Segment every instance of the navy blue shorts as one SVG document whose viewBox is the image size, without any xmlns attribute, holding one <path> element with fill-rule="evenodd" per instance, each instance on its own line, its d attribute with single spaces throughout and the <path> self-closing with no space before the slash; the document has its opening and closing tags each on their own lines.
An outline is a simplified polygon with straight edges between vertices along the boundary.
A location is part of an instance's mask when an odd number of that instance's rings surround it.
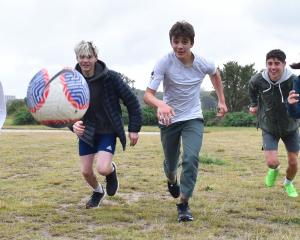
<svg viewBox="0 0 300 240">
<path fill-rule="evenodd" d="M 289 152 L 298 152 L 300 148 L 299 143 L 299 133 L 298 129 L 296 130 L 287 136 L 283 137 L 277 137 L 263 130 L 262 129 L 263 145 L 263 150 L 269 151 L 272 150 L 278 150 L 278 143 L 280 139 L 282 140 L 285 145 L 286 150 Z"/>
<path fill-rule="evenodd" d="M 94 154 L 100 151 L 110 152 L 110 153 L 114 154 L 116 145 L 116 134 L 112 133 L 113 134 L 96 134 L 94 138 L 94 147 L 92 147 L 80 139 L 79 140 L 79 155 L 82 156 L 92 154 Z"/>
</svg>

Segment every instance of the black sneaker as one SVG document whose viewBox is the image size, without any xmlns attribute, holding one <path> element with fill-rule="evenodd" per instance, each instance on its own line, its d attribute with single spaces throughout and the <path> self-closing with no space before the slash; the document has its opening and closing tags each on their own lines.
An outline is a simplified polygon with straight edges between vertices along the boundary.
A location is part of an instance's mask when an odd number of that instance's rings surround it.
<svg viewBox="0 0 300 240">
<path fill-rule="evenodd" d="M 98 207 L 103 199 L 105 195 L 104 189 L 102 193 L 93 191 L 93 193 L 89 200 L 86 204 L 86 209 Z"/>
<path fill-rule="evenodd" d="M 112 163 L 112 164 L 114 167 L 114 171 L 108 175 L 106 177 L 106 189 L 108 196 L 114 196 L 116 193 L 118 189 L 119 185 L 117 177 L 116 167 L 115 163 Z"/>
<path fill-rule="evenodd" d="M 178 198 L 180 195 L 180 188 L 177 182 L 177 178 L 176 181 L 174 184 L 171 184 L 168 180 L 167 186 L 168 184 L 168 189 L 173 198 Z"/>
<path fill-rule="evenodd" d="M 177 204 L 178 216 L 178 222 L 182 222 L 193 221 L 193 217 L 191 213 L 190 209 L 188 205 L 188 202 L 184 203 Z"/>
</svg>

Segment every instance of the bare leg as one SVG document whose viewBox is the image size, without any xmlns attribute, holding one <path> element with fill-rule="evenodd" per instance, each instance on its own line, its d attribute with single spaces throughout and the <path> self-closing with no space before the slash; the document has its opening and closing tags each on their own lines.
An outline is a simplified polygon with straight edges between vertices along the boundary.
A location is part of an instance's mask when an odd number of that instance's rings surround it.
<svg viewBox="0 0 300 240">
<path fill-rule="evenodd" d="M 93 163 L 95 154 L 91 154 L 83 156 L 80 157 L 81 165 L 81 172 L 87 183 L 94 189 L 95 189 L 98 187 L 98 183 L 95 175 L 93 171 Z"/>
<path fill-rule="evenodd" d="M 269 151 L 264 151 L 266 161 L 269 168 L 276 169 L 280 164 L 280 163 L 278 159 L 278 154 L 277 150 L 273 150 Z"/>
<path fill-rule="evenodd" d="M 298 160 L 298 152 L 288 152 L 288 166 L 286 172 L 286 176 L 288 180 L 292 181 L 294 178 L 297 172 Z"/>
<path fill-rule="evenodd" d="M 96 167 L 97 171 L 100 175 L 105 176 L 109 175 L 113 170 L 112 160 L 113 156 L 113 154 L 109 152 L 103 151 L 99 151 L 96 156 Z"/>
</svg>

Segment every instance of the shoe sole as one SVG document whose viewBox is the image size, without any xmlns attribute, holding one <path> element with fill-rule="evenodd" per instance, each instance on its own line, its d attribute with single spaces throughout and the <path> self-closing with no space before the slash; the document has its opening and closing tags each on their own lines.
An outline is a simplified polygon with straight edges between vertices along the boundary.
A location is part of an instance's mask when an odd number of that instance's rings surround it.
<svg viewBox="0 0 300 240">
<path fill-rule="evenodd" d="M 299 196 L 297 195 L 288 195 L 288 197 L 293 198 L 297 198 Z"/>
<path fill-rule="evenodd" d="M 119 180 L 118 183 L 117 188 L 115 192 L 115 193 L 111 195 L 107 193 L 108 196 L 113 196 L 118 192 L 119 186 Z M 117 168 L 115 163 L 113 161 L 112 163 L 116 172 L 116 177 L 117 175 Z"/>
<path fill-rule="evenodd" d="M 294 195 L 290 195 L 285 191 L 288 197 L 293 198 L 297 198 L 299 195 L 298 194 Z"/>
<path fill-rule="evenodd" d="M 179 218 L 178 220 L 179 224 L 181 222 L 189 222 L 195 220 L 192 218 L 187 217 L 183 218 Z"/>
</svg>

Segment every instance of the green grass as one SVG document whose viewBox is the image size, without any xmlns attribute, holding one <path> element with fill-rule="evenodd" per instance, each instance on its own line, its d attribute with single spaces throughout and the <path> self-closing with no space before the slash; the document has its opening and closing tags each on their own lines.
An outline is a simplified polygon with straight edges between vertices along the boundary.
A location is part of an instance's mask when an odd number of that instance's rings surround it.
<svg viewBox="0 0 300 240">
<path fill-rule="evenodd" d="M 300 239 L 300 220 L 299 216 L 300 198 L 292 199 L 285 195 L 282 186 L 286 164 L 286 153 L 281 143 L 280 148 L 281 172 L 274 188 L 264 188 L 264 177 L 267 171 L 261 146 L 261 133 L 253 128 L 207 128 L 204 136 L 198 180 L 190 205 L 195 218 L 194 222 L 180 224 L 176 222 L 177 216 L 175 202 L 167 192 L 166 182 L 162 166 L 163 157 L 159 135 L 141 135 L 137 146 L 128 148 L 124 153 L 118 144 L 114 160 L 117 164 L 120 187 L 118 194 L 113 197 L 106 197 L 101 208 L 86 210 L 84 206 L 91 193 L 80 173 L 76 137 L 70 132 L 31 133 L 23 132 L 0 132 L 0 239 L 200 239 Z M 297 177 L 294 185 L 300 187 Z M 105 183 L 103 178 L 99 177 L 100 182 Z"/>
<path fill-rule="evenodd" d="M 225 161 L 218 158 L 207 156 L 209 155 L 201 155 L 200 158 L 200 162 L 201 164 L 216 165 L 224 165 L 225 163 Z"/>
</svg>

